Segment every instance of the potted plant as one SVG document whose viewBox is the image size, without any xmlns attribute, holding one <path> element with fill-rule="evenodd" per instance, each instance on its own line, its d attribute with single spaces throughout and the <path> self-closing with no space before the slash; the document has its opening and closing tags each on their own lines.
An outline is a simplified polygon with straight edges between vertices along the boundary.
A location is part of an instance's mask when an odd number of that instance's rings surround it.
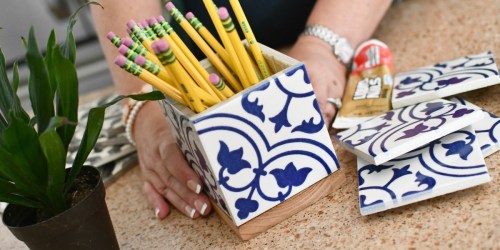
<svg viewBox="0 0 500 250">
<path fill-rule="evenodd" d="M 12 79 L 8 78 L 3 51 L 0 48 L 0 201 L 9 203 L 3 214 L 3 222 L 18 239 L 22 241 L 31 249 L 118 249 L 118 244 L 105 202 L 105 190 L 98 171 L 92 167 L 82 166 L 95 144 L 102 128 L 105 108 L 126 97 L 121 96 L 106 104 L 90 110 L 84 134 L 77 155 L 71 168 L 65 169 L 68 147 L 77 126 L 78 98 L 78 80 L 75 66 L 76 48 L 72 32 L 78 10 L 70 17 L 65 42 L 57 45 L 54 31 L 50 34 L 45 55 L 40 52 L 32 27 L 27 38 L 22 40 L 26 49 L 26 61 L 30 73 L 28 85 L 33 114 L 31 118 L 22 107 L 17 92 L 19 84 L 19 76 L 17 62 L 13 67 Z M 156 91 L 147 94 L 128 96 L 138 100 L 154 100 L 163 99 L 163 95 Z M 99 4 L 95 2 L 90 2 L 78 9 L 90 4 Z"/>
</svg>

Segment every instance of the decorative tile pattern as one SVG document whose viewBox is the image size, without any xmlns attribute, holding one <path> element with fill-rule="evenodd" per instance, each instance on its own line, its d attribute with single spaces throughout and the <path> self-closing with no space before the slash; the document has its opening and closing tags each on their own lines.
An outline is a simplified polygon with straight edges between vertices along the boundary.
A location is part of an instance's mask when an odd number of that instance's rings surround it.
<svg viewBox="0 0 500 250">
<path fill-rule="evenodd" d="M 392 102 L 393 108 L 398 108 L 418 103 L 449 96 L 481 88 L 500 83 L 500 79 L 497 66 L 496 65 L 492 51 L 488 51 L 479 54 L 467 56 L 457 59 L 423 67 L 418 69 L 400 73 L 395 76 L 395 84 L 393 90 Z"/>
<path fill-rule="evenodd" d="M 494 153 L 500 149 L 500 118 L 493 114 L 461 98 L 457 97 L 454 97 L 449 100 L 459 103 L 468 107 L 472 109 L 481 109 L 485 114 L 485 118 L 482 119 L 472 124 L 472 128 L 474 129 L 477 136 L 478 142 L 482 151 L 484 158 Z"/>
<path fill-rule="evenodd" d="M 234 96 L 228 100 L 201 113 L 188 118 L 170 105 L 165 105 L 166 114 L 176 131 L 179 145 L 195 170 L 204 180 L 209 188 L 208 192 L 211 197 L 217 200 L 238 226 L 266 211 L 338 170 L 339 164 L 308 77 L 304 65 L 300 64 L 292 67 Z"/>
<path fill-rule="evenodd" d="M 166 116 L 171 128 L 173 128 L 176 139 L 176 142 L 180 149 L 183 153 L 187 161 L 203 182 L 205 193 L 224 211 L 229 214 L 229 212 L 220 189 L 217 181 L 207 162 L 197 135 L 188 117 L 184 115 L 172 106 L 164 99 L 162 102 Z"/>
<path fill-rule="evenodd" d="M 437 140 L 384 164 L 376 166 L 358 158 L 359 197 L 361 214 L 366 215 L 405 205 L 438 196 L 479 185 L 490 181 L 490 177 L 473 129 L 469 126 Z"/>
<path fill-rule="evenodd" d="M 390 111 L 361 124 L 336 134 L 333 138 L 348 150 L 370 163 L 379 165 L 406 153 L 418 147 L 426 144 L 434 140 L 473 123 L 478 120 L 483 118 L 484 113 L 479 110 L 470 109 L 460 104 L 440 99 Z"/>
</svg>

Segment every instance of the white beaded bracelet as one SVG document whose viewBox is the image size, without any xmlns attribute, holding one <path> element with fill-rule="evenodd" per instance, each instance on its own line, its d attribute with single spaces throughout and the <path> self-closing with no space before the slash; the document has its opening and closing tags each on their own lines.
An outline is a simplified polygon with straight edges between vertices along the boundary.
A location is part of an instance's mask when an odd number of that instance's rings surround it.
<svg viewBox="0 0 500 250">
<path fill-rule="evenodd" d="M 135 119 L 138 112 L 141 108 L 146 102 L 147 101 L 139 101 L 134 104 L 134 105 L 128 116 L 125 127 L 126 137 L 131 144 L 135 146 L 135 142 L 132 135 L 132 131 Z"/>
</svg>

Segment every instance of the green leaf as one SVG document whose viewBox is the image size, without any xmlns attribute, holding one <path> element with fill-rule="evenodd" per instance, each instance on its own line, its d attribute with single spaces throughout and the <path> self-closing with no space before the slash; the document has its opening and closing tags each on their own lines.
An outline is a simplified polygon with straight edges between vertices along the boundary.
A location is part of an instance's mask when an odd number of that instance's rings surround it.
<svg viewBox="0 0 500 250">
<path fill-rule="evenodd" d="M 11 109 L 13 93 L 9 80 L 7 76 L 7 71 L 5 62 L 5 58 L 2 50 L 0 48 L 0 111 L 4 116 L 0 115 L 0 125 L 4 128 L 7 124 L 8 114 L 10 109 Z"/>
<path fill-rule="evenodd" d="M 26 162 L 12 154 L 2 147 L 0 147 L 0 172 L 3 177 L 5 177 L 15 183 L 15 185 L 19 193 L 36 196 L 37 195 L 41 195 L 43 190 L 41 186 L 38 186 L 32 172 L 29 172 Z"/>
<path fill-rule="evenodd" d="M 73 33 L 68 33 L 65 43 L 62 46 L 63 51 L 65 56 L 69 60 L 74 64 L 76 63 L 76 43 L 74 38 Z"/>
<path fill-rule="evenodd" d="M 89 5 L 97 5 L 103 8 L 103 6 L 99 3 L 94 1 L 90 1 L 86 3 L 81 5 L 69 18 L 69 20 L 67 28 L 67 36 L 65 41 L 62 46 L 63 52 L 66 57 L 67 58 L 74 63 L 75 63 L 76 57 L 76 48 L 73 33 L 73 28 L 76 23 L 77 17 L 77 16 L 81 10 L 85 7 Z"/>
<path fill-rule="evenodd" d="M 18 62 L 16 61 L 13 65 L 13 77 L 12 84 L 13 92 L 16 94 L 19 86 L 19 75 Z"/>
<path fill-rule="evenodd" d="M 63 117 L 67 117 L 67 119 L 74 123 L 60 127 L 57 131 L 59 134 L 66 149 L 70 143 L 74 134 L 76 128 L 76 124 L 78 120 L 78 81 L 76 69 L 73 63 L 71 62 L 63 56 L 58 46 L 56 46 L 52 54 L 53 65 L 56 70 L 54 77 L 58 87 L 57 96 L 57 115 Z"/>
<path fill-rule="evenodd" d="M 21 205 L 21 206 L 37 208 L 42 208 L 42 204 L 38 201 L 23 197 L 15 194 L 0 192 L 0 201 L 5 202 L 11 204 Z M 2 188 L 1 184 L 0 188 Z"/>
<path fill-rule="evenodd" d="M 53 99 L 51 93 L 49 80 L 46 66 L 38 47 L 33 28 L 31 28 L 29 34 L 26 56 L 27 63 L 30 71 L 29 82 L 29 88 L 31 104 L 35 115 L 39 133 L 45 130 L 51 117 L 54 116 L 54 112 Z"/>
<path fill-rule="evenodd" d="M 55 79 L 55 75 L 58 71 L 58 70 L 53 63 L 53 52 L 55 48 L 56 44 L 56 37 L 55 32 L 56 31 L 52 30 L 49 37 L 46 47 L 45 64 L 46 62 L 49 77 L 49 81 L 51 90 L 51 95 L 54 96 L 55 92 L 57 89 L 57 83 Z"/>
<path fill-rule="evenodd" d="M 17 92 L 19 84 L 19 76 L 18 65 L 17 61 L 16 61 L 13 66 L 13 77 L 12 81 L 13 101 L 13 108 L 15 115 L 26 123 L 29 123 L 30 119 L 29 115 L 28 115 L 24 109 L 21 104 L 21 102 L 17 94 Z"/>
<path fill-rule="evenodd" d="M 65 192 L 67 192 L 71 186 L 74 180 L 80 171 L 84 163 L 91 151 L 93 149 L 101 131 L 103 124 L 105 112 L 106 108 L 120 101 L 125 98 L 132 98 L 136 100 L 160 100 L 165 98 L 163 94 L 159 91 L 154 91 L 149 93 L 125 96 L 119 96 L 114 99 L 108 103 L 102 105 L 98 107 L 92 108 L 89 112 L 86 127 L 81 142 L 71 169 L 69 177 L 66 181 L 65 188 Z"/>
<path fill-rule="evenodd" d="M 7 127 L 7 123 L 4 117 L 3 116 L 3 115 L 0 111 L 0 133 Z M 1 141 L 1 136 L 0 138 L 0 143 Z"/>
<path fill-rule="evenodd" d="M 2 145 L 7 152 L 11 154 L 12 160 L 20 167 L 14 171 L 23 172 L 21 173 L 26 176 L 21 176 L 23 179 L 31 181 L 39 188 L 43 188 L 47 182 L 47 162 L 39 142 L 35 129 L 14 116 L 12 112 L 9 114 L 11 122 L 8 127 L 3 131 L 2 138 Z M 11 176 L 10 174 L 11 179 L 15 181 Z"/>
<path fill-rule="evenodd" d="M 48 172 L 47 195 L 51 201 L 52 207 L 57 211 L 63 212 L 66 208 L 66 203 L 64 195 L 65 168 L 66 152 L 67 152 L 63 143 L 56 130 L 51 129 L 42 133 L 39 138 L 42 149 L 47 160 Z M 62 123 L 55 125 L 62 125 Z"/>
</svg>

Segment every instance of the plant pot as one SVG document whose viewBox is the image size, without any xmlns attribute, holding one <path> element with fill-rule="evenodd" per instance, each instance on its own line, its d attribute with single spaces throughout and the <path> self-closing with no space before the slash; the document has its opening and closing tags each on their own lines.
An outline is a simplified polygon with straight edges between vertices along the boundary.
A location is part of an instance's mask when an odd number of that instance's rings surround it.
<svg viewBox="0 0 500 250">
<path fill-rule="evenodd" d="M 105 189 L 100 174 L 96 168 L 84 166 L 77 178 L 87 175 L 91 177 L 89 179 L 94 188 L 88 196 L 75 205 L 60 214 L 41 222 L 36 223 L 36 209 L 20 206 L 12 205 L 8 205 L 3 215 L 3 222 L 9 229 L 13 233 L 16 238 L 22 241 L 31 249 L 119 249 L 118 243 L 105 201 Z"/>
</svg>

